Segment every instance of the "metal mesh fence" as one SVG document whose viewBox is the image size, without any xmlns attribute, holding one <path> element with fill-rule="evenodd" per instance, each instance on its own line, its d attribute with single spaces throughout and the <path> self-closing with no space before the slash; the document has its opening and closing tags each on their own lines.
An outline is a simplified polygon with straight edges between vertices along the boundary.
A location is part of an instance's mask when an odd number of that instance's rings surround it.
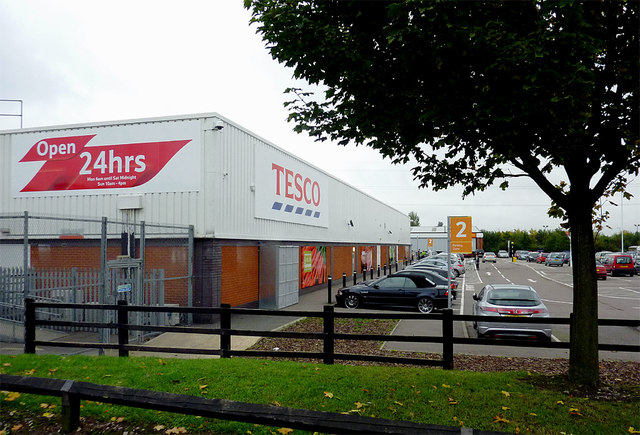
<svg viewBox="0 0 640 435">
<path fill-rule="evenodd" d="M 115 221 L 104 218 L 98 219 L 31 216 L 26 212 L 20 215 L 0 215 L 0 322 L 23 322 L 24 297 L 31 297 L 37 300 L 93 304 L 100 303 L 115 304 L 118 299 L 126 299 L 130 304 L 153 306 L 193 306 L 193 227 L 155 224 L 131 221 Z M 52 309 L 37 315 L 52 319 L 108 322 L 112 320 L 110 312 L 96 314 L 99 318 L 90 318 L 96 311 L 78 312 Z M 164 314 L 144 313 L 143 324 L 191 323 L 191 318 L 179 319 Z"/>
</svg>

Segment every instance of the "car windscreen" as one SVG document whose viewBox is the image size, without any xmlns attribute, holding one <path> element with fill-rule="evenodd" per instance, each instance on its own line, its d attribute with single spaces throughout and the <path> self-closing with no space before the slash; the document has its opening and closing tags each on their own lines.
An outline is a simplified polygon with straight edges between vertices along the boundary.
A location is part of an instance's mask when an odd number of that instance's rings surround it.
<svg viewBox="0 0 640 435">
<path fill-rule="evenodd" d="M 522 289 L 496 289 L 489 292 L 486 299 L 488 303 L 501 306 L 535 306 L 541 303 L 536 293 L 530 290 Z"/>
</svg>

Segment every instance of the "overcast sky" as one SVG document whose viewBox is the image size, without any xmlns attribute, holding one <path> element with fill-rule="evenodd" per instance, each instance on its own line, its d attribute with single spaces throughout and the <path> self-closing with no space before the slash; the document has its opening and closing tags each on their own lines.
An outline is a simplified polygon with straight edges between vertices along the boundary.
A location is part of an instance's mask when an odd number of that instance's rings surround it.
<svg viewBox="0 0 640 435">
<path fill-rule="evenodd" d="M 216 112 L 404 213 L 417 212 L 423 226 L 435 225 L 449 216 L 472 216 L 475 229 L 498 230 L 557 228 L 561 221 L 547 217 L 549 199 L 530 180 L 516 179 L 505 193 L 497 187 L 462 200 L 460 187 L 437 192 L 418 188 L 410 173 L 410 167 L 393 165 L 369 148 L 343 147 L 331 142 L 317 143 L 305 136 L 294 133 L 282 103 L 288 98 L 283 92 L 287 87 L 304 85 L 293 81 L 291 71 L 271 59 L 254 26 L 249 25 L 250 13 L 244 9 L 242 0 L 164 1 L 142 1 L 0 0 L 0 99 L 19 99 L 24 101 L 23 128 L 211 112 Z M 640 221 L 640 179 L 634 179 L 628 189 L 635 197 L 622 203 L 622 207 L 605 206 L 612 216 L 608 223 L 613 228 L 606 233 L 619 232 L 623 224 L 626 231 L 635 231 Z M 0 117 L 0 129 L 19 128 L 20 120 L 15 117 Z M 20 113 L 19 104 L 0 102 L 0 113 Z"/>
</svg>

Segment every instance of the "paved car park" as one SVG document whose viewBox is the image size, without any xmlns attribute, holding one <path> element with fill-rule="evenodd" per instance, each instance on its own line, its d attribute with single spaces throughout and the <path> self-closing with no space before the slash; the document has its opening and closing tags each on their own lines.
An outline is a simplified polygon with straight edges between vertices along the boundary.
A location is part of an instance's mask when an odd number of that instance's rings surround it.
<svg viewBox="0 0 640 435">
<path fill-rule="evenodd" d="M 485 285 L 505 283 L 529 285 L 537 291 L 541 299 L 548 308 L 552 317 L 568 317 L 572 311 L 573 301 L 572 267 L 552 268 L 534 262 L 520 261 L 513 262 L 512 259 L 498 259 L 496 264 L 481 264 L 478 270 L 472 260 L 466 262 L 467 272 L 462 278 L 461 291 L 453 306 L 455 314 L 471 314 L 473 306 L 472 294 L 479 292 Z M 609 277 L 606 281 L 598 280 L 599 317 L 610 319 L 638 319 L 640 315 L 640 276 L 628 277 Z M 570 351 L 562 349 L 527 348 L 500 346 L 497 339 L 495 346 L 468 345 L 456 345 L 454 349 L 455 353 L 532 357 L 568 357 Z M 599 343 L 624 344 L 640 344 L 640 328 L 622 327 L 600 327 Z M 438 326 L 436 321 L 425 331 L 424 325 L 420 326 L 420 321 L 405 321 L 400 324 L 394 333 L 405 335 L 434 335 Z M 427 343 L 423 344 L 391 342 L 386 342 L 384 348 L 403 351 L 441 352 L 441 345 Z M 614 352 L 601 352 L 600 356 L 604 359 L 639 360 L 640 356 L 636 353 Z M 471 321 L 463 325 L 458 321 L 453 333 L 460 337 L 477 337 Z M 565 342 L 569 340 L 569 325 L 552 325 L 553 332 L 552 340 Z"/>
</svg>

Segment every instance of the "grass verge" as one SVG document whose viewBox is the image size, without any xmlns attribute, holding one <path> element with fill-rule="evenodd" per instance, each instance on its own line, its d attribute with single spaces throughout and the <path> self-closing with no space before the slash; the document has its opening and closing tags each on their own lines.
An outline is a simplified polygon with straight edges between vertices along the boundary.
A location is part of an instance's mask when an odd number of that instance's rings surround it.
<svg viewBox="0 0 640 435">
<path fill-rule="evenodd" d="M 480 373 L 468 371 L 447 371 L 429 368 L 373 366 L 326 365 L 311 363 L 249 359 L 169 359 L 145 357 L 128 358 L 42 355 L 4 356 L 0 357 L 0 370 L 5 374 L 50 377 L 248 402 L 332 412 L 346 412 L 382 418 L 517 433 L 531 433 L 614 434 L 633 433 L 640 428 L 640 403 L 603 401 L 575 397 L 560 391 L 541 388 L 533 376 L 525 372 Z M 116 424 L 114 432 L 124 431 L 144 433 L 291 433 L 282 428 L 272 428 L 96 403 L 83 402 L 81 416 L 87 420 Z M 0 432 L 47 431 L 51 421 L 59 419 L 60 399 L 46 396 L 26 395 L 17 396 L 4 391 L 0 396 L 2 421 Z"/>
</svg>

